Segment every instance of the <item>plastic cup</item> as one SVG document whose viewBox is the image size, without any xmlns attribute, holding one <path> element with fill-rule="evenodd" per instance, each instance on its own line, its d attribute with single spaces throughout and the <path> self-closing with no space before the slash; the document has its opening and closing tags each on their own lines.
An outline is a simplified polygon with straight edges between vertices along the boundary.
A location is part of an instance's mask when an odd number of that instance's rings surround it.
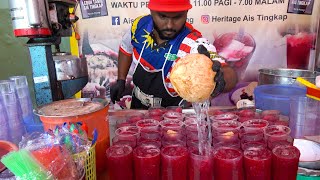
<svg viewBox="0 0 320 180">
<path fill-rule="evenodd" d="M 141 130 L 140 128 L 140 138 L 144 139 L 155 140 L 161 140 L 161 131 L 159 130 L 155 130 L 146 128 L 142 128 Z"/>
<path fill-rule="evenodd" d="M 212 138 L 218 141 L 219 142 L 230 142 L 237 141 L 239 138 L 239 130 L 240 132 L 241 123 L 236 121 L 227 121 L 223 122 L 219 121 L 216 121 L 212 123 Z"/>
<path fill-rule="evenodd" d="M 160 180 L 160 150 L 158 147 L 150 145 L 142 145 L 134 149 L 133 153 L 134 165 L 134 169 L 135 179 L 140 180 Z"/>
<path fill-rule="evenodd" d="M 161 140 L 157 140 L 143 139 L 138 139 L 137 146 L 146 145 L 150 146 L 154 146 L 158 148 L 161 148 Z"/>
<path fill-rule="evenodd" d="M 241 143 L 241 149 L 244 151 L 249 148 L 252 147 L 259 148 L 259 147 L 263 148 L 267 148 L 267 144 L 266 143 L 261 141 L 262 142 L 251 142 Z"/>
<path fill-rule="evenodd" d="M 171 111 L 175 112 L 182 113 L 183 108 L 179 106 L 170 106 L 166 107 L 167 111 Z"/>
<path fill-rule="evenodd" d="M 242 123 L 242 125 L 244 129 L 244 131 L 249 132 L 253 132 L 258 131 L 258 132 L 264 129 L 269 125 L 268 121 L 260 119 L 251 119 L 253 120 L 249 120 Z"/>
<path fill-rule="evenodd" d="M 3 140 L 10 141 L 11 139 L 9 126 L 7 113 L 6 110 L 6 109 L 2 101 L 2 96 L 0 96 L 0 125 L 1 123 L 0 130 L 0 139 Z"/>
<path fill-rule="evenodd" d="M 171 111 L 169 111 L 163 114 L 163 120 L 178 120 L 183 121 L 184 117 L 182 113 Z"/>
<path fill-rule="evenodd" d="M 134 178 L 133 175 L 133 156 L 132 149 L 130 146 L 124 145 L 114 145 L 109 148 L 108 148 L 106 152 L 108 169 L 109 171 L 110 179 L 115 180 L 131 180 Z"/>
<path fill-rule="evenodd" d="M 28 124 L 34 123 L 33 116 L 32 100 L 31 99 L 26 76 L 12 76 L 8 78 L 13 81 L 15 85 L 17 94 L 19 99 L 22 111 L 23 121 Z"/>
<path fill-rule="evenodd" d="M 15 86 L 14 81 L 10 80 L 1 80 L 0 83 L 0 93 L 2 97 L 4 106 L 6 110 L 8 119 L 9 130 L 10 132 L 14 132 L 15 133 L 10 133 L 10 140 L 15 143 L 18 144 L 21 140 L 26 131 L 25 127 L 23 123 L 23 119 L 22 115 L 23 115 L 19 99 L 17 95 L 16 89 Z"/>
<path fill-rule="evenodd" d="M 136 147 L 137 143 L 137 138 L 139 137 L 139 133 L 140 133 L 138 128 L 134 126 L 126 126 L 124 127 L 119 128 L 115 131 L 115 135 L 116 135 L 112 140 L 113 145 L 119 144 L 123 144 L 131 146 L 132 148 Z"/>
<path fill-rule="evenodd" d="M 140 129 L 146 129 L 153 130 L 157 131 L 159 128 L 159 121 L 152 119 L 145 119 L 141 120 L 140 119 L 137 123 L 136 121 L 136 126 Z"/>
<path fill-rule="evenodd" d="M 275 147 L 272 151 L 272 165 L 273 179 L 275 180 L 292 179 L 296 179 L 300 155 L 300 151 L 294 146 L 289 145 L 285 146 L 281 146 Z"/>
<path fill-rule="evenodd" d="M 264 110 L 263 112 L 262 110 L 261 117 L 261 118 L 270 122 L 274 122 L 279 121 L 281 112 L 278 110 Z"/>
<path fill-rule="evenodd" d="M 168 112 L 166 111 L 168 110 L 163 107 L 156 107 L 158 108 L 154 107 L 150 107 L 148 110 L 148 115 L 151 116 L 161 116 L 166 112 Z"/>
<path fill-rule="evenodd" d="M 219 142 L 215 143 L 214 141 L 213 146 L 214 147 L 212 148 L 217 149 L 221 147 L 228 147 L 232 148 L 239 149 L 241 148 L 241 144 L 239 140 L 231 142 Z"/>
<path fill-rule="evenodd" d="M 189 149 L 189 161 L 188 165 L 189 179 L 192 180 L 212 180 L 213 178 L 213 154 L 211 149 L 208 151 L 202 154 L 200 154 L 198 149 L 196 147 L 192 147 L 190 148 Z"/>
<path fill-rule="evenodd" d="M 262 129 L 254 131 L 250 131 L 248 132 L 244 130 L 246 129 L 241 129 L 240 132 L 239 136 L 242 141 L 249 142 L 260 141 L 264 140 L 264 130 Z"/>
<path fill-rule="evenodd" d="M 238 120 L 238 116 L 232 113 L 226 113 L 222 114 L 211 116 L 210 117 L 211 122 L 220 121 L 236 121 Z"/>
<path fill-rule="evenodd" d="M 186 180 L 187 178 L 187 169 L 188 155 L 188 151 L 186 147 L 180 146 L 167 146 L 161 149 L 161 174 L 162 180 Z"/>
<path fill-rule="evenodd" d="M 160 122 L 160 123 L 163 139 L 168 140 L 181 139 L 185 137 L 185 135 L 183 131 L 183 122 L 179 120 L 164 120 Z"/>
<path fill-rule="evenodd" d="M 141 112 L 134 112 L 129 114 L 126 116 L 126 120 L 128 123 L 137 124 L 135 123 L 141 120 L 145 119 L 145 115 Z"/>
<path fill-rule="evenodd" d="M 243 180 L 243 156 L 241 150 L 233 148 L 227 147 L 220 147 L 222 148 L 218 148 L 214 154 L 214 179 L 216 180 L 235 179 L 239 180 Z"/>
<path fill-rule="evenodd" d="M 287 140 L 291 131 L 289 127 L 280 125 L 274 125 L 270 126 L 269 125 L 266 129 L 265 127 L 264 133 L 265 139 L 268 141 L 276 141 Z"/>
<path fill-rule="evenodd" d="M 244 158 L 244 160 L 245 176 L 246 180 L 258 180 L 256 179 L 263 180 L 270 180 L 272 176 L 271 175 L 271 171 L 272 153 L 268 149 L 261 147 L 250 147 L 245 150 L 243 154 Z"/>
</svg>

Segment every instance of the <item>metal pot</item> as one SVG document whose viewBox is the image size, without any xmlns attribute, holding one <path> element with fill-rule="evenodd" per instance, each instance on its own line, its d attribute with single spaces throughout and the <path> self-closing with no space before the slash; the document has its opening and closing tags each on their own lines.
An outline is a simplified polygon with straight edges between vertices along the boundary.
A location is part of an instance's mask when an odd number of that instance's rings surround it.
<svg viewBox="0 0 320 180">
<path fill-rule="evenodd" d="M 315 71 L 304 70 L 298 69 L 284 69 L 278 68 L 280 69 L 259 69 L 259 74 L 258 81 L 259 85 L 268 84 L 294 84 L 296 80 L 297 77 L 302 77 L 307 80 L 313 83 L 315 83 L 315 79 L 317 75 L 320 75 L 320 73 Z"/>
<path fill-rule="evenodd" d="M 57 78 L 58 81 L 69 80 L 88 76 L 87 63 L 86 59 L 84 58 L 79 58 L 75 56 L 73 56 L 68 53 L 56 53 L 53 55 L 53 59 L 55 63 L 55 66 Z"/>
</svg>

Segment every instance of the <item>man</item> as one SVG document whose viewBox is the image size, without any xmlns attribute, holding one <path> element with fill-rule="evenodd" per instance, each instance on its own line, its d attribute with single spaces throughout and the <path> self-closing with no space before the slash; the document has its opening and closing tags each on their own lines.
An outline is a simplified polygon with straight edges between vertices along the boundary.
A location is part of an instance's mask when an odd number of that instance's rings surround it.
<svg viewBox="0 0 320 180">
<path fill-rule="evenodd" d="M 215 50 L 214 46 L 202 37 L 201 33 L 196 30 L 190 24 L 186 22 L 188 10 L 192 8 L 189 0 L 150 0 L 148 7 L 151 13 L 150 15 L 138 17 L 133 23 L 130 32 L 124 35 L 122 42 L 120 46 L 118 62 L 118 79 L 116 84 L 111 87 L 111 97 L 112 101 L 119 101 L 123 94 L 125 86 L 125 80 L 129 70 L 132 61 L 136 62 L 133 78 L 134 90 L 133 88 L 131 107 L 133 109 L 145 109 L 152 107 L 183 106 L 184 102 L 180 96 L 175 92 L 169 79 L 170 71 L 176 60 L 184 56 L 189 53 L 201 53 L 213 58 Z M 226 66 L 221 67 L 219 61 L 214 61 L 213 70 L 217 72 L 215 77 L 216 87 L 212 95 L 215 96 L 224 90 L 229 91 L 235 86 L 237 79 L 235 72 L 230 67 Z"/>
</svg>

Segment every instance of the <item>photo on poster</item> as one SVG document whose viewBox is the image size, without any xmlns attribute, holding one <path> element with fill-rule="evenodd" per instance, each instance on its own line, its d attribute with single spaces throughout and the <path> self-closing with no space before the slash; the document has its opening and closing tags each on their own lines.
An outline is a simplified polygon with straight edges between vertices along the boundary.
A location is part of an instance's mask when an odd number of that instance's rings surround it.
<svg viewBox="0 0 320 180">
<path fill-rule="evenodd" d="M 289 0 L 288 3 L 288 7 L 287 12 L 290 13 L 299 14 L 312 15 L 313 8 L 314 2 L 314 0 Z"/>
<path fill-rule="evenodd" d="M 80 5 L 82 17 L 84 19 L 99 17 L 104 16 L 108 16 L 108 11 L 106 3 L 106 0 L 80 0 Z"/>
</svg>

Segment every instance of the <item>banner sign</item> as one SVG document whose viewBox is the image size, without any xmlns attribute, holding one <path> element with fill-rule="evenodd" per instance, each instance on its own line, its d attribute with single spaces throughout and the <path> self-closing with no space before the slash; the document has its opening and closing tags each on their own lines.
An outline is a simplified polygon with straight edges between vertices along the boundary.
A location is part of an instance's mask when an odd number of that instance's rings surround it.
<svg viewBox="0 0 320 180">
<path fill-rule="evenodd" d="M 235 69 L 239 77 L 239 83 L 236 89 L 231 92 L 223 94 L 218 98 L 212 101 L 212 105 L 233 105 L 240 99 L 240 95 L 245 92 L 252 96 L 253 88 L 256 84 L 259 69 L 264 68 L 288 68 L 313 69 L 315 64 L 316 39 L 319 27 L 320 5 L 320 1 L 310 0 L 191 0 L 193 8 L 189 11 L 187 21 L 202 33 L 216 48 L 219 55 L 226 59 L 228 65 Z M 79 19 L 77 27 L 82 37 L 79 45 L 82 55 L 87 57 L 90 80 L 88 87 L 95 87 L 91 84 L 106 86 L 108 89 L 117 77 L 117 56 L 121 39 L 125 32 L 129 30 L 130 26 L 135 18 L 142 15 L 151 13 L 147 7 L 148 0 L 137 0 L 133 1 L 123 0 L 105 0 L 107 16 L 87 19 Z M 127 84 L 128 90 L 127 94 L 130 94 L 132 72 L 130 71 L 128 77 Z M 81 17 L 81 12 L 77 10 L 77 15 Z"/>
</svg>

